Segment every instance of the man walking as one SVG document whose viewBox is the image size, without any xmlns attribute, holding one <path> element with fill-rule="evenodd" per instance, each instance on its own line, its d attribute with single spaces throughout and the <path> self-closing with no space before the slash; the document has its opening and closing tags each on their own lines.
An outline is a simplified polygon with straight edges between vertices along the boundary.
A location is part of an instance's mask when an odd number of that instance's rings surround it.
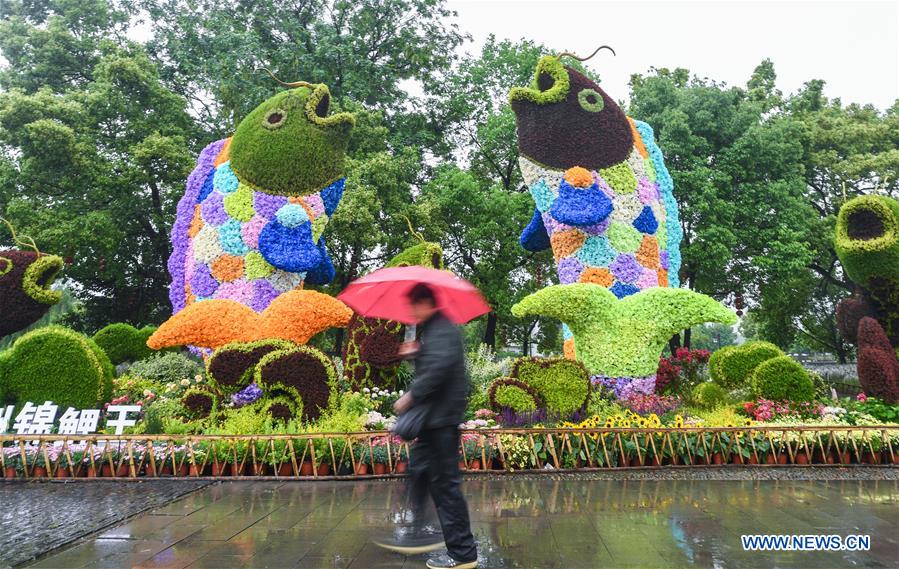
<svg viewBox="0 0 899 569">
<path fill-rule="evenodd" d="M 429 569 L 473 569 L 477 567 L 477 550 L 470 527 L 468 508 L 461 490 L 461 474 L 458 467 L 458 452 L 460 441 L 459 427 L 467 405 L 469 382 L 466 372 L 461 331 L 438 310 L 433 290 L 425 284 L 417 284 L 407 293 L 411 311 L 420 331 L 420 341 L 403 344 L 400 354 L 406 356 L 415 355 L 415 379 L 408 391 L 395 404 L 394 409 L 400 415 L 412 408 L 422 405 L 427 407 L 423 428 L 410 454 L 408 498 L 414 515 L 414 525 L 411 531 L 395 539 L 378 542 L 381 546 L 407 555 L 436 550 L 445 543 L 448 555 L 426 562 Z M 443 540 L 436 534 L 428 531 L 424 513 L 428 493 L 433 500 L 443 533 Z"/>
</svg>

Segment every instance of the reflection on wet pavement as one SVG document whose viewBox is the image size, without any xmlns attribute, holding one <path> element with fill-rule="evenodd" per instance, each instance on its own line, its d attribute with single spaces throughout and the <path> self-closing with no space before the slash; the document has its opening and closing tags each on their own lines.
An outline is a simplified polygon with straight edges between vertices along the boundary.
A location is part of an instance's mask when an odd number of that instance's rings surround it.
<svg viewBox="0 0 899 569">
<path fill-rule="evenodd" d="M 509 477 L 466 481 L 464 486 L 484 568 L 705 567 L 896 567 L 899 556 L 899 481 L 615 481 Z M 402 498 L 401 481 L 369 481 L 363 482 L 237 482 L 212 486 L 35 563 L 32 567 L 185 567 L 420 568 L 425 566 L 426 556 L 404 557 L 384 551 L 370 543 L 371 537 L 384 531 Z M 870 534 L 870 552 L 745 552 L 740 545 L 740 534 Z"/>
</svg>

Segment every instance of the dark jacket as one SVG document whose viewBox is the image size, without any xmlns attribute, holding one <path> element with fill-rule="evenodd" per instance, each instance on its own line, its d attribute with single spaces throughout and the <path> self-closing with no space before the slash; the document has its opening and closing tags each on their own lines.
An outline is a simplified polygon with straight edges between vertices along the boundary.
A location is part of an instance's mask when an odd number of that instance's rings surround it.
<svg viewBox="0 0 899 569">
<path fill-rule="evenodd" d="M 414 405 L 428 405 L 430 408 L 424 427 L 430 429 L 461 424 L 466 409 L 470 386 L 465 365 L 463 342 L 460 329 L 439 312 L 420 326 L 420 347 L 415 359 L 415 379 L 409 389 L 412 394 Z"/>
</svg>

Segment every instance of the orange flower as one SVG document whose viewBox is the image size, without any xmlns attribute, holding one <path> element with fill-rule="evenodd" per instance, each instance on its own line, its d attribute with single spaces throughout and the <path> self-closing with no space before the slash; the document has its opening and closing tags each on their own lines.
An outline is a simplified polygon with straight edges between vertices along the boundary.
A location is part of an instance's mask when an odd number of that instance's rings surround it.
<svg viewBox="0 0 899 569">
<path fill-rule="evenodd" d="M 576 359 L 575 352 L 574 338 L 570 338 L 565 340 L 563 344 L 563 354 L 565 358 L 570 359 Z"/>
<path fill-rule="evenodd" d="M 604 268 L 589 267 L 579 276 L 579 282 L 584 283 L 591 283 L 600 285 L 607 288 L 611 287 L 615 279 L 608 269 Z"/>
<path fill-rule="evenodd" d="M 641 137 L 637 129 L 634 121 L 631 117 L 627 117 L 627 119 L 630 124 L 632 135 L 634 141 L 634 145 L 642 157 L 645 159 L 649 156 Z"/>
<path fill-rule="evenodd" d="M 668 280 L 668 274 L 667 270 L 663 269 L 658 269 L 658 275 L 659 287 L 669 287 Z"/>
<path fill-rule="evenodd" d="M 567 169 L 564 175 L 565 180 L 574 187 L 587 188 L 591 186 L 594 181 L 593 176 L 590 171 L 582 167 L 577 166 Z"/>
<path fill-rule="evenodd" d="M 643 266 L 650 269 L 659 269 L 659 251 L 656 237 L 645 235 L 639 248 L 636 254 L 637 261 Z"/>
<path fill-rule="evenodd" d="M 225 141 L 219 153 L 214 162 L 214 166 L 217 167 L 230 159 L 230 153 L 229 151 L 232 140 L 231 136 L 225 140 Z"/>
<path fill-rule="evenodd" d="M 213 276 L 221 282 L 226 282 L 235 280 L 243 276 L 244 270 L 244 258 L 227 254 L 221 256 L 212 263 L 211 270 Z"/>
<path fill-rule="evenodd" d="M 328 328 L 346 326 L 352 314 L 352 310 L 337 299 L 316 291 L 306 290 L 295 290 L 283 294 L 277 298 L 261 314 L 238 302 L 226 299 L 211 299 L 191 304 L 164 323 L 147 341 L 147 345 L 153 349 L 184 345 L 192 345 L 209 348 L 217 348 L 231 342 L 250 342 L 258 340 L 277 338 L 304 344 L 316 334 Z"/>
<path fill-rule="evenodd" d="M 562 258 L 570 255 L 574 253 L 582 247 L 585 241 L 586 237 L 585 233 L 577 229 L 572 229 L 554 233 L 551 238 L 551 246 L 557 263 Z"/>
<path fill-rule="evenodd" d="M 188 234 L 190 238 L 194 238 L 199 232 L 203 226 L 203 221 L 201 215 L 201 205 L 195 205 L 194 214 L 192 219 L 191 224 L 188 230 Z"/>
</svg>

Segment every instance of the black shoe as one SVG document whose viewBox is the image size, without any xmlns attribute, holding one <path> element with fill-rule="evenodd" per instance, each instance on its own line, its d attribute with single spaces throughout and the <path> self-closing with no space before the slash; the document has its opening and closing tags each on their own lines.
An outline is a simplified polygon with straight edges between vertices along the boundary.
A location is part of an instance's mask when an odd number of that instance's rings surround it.
<svg viewBox="0 0 899 569">
<path fill-rule="evenodd" d="M 443 555 L 434 559 L 429 559 L 426 564 L 427 569 L 475 569 L 478 567 L 478 563 L 477 559 L 466 562 L 457 561 L 446 555 Z"/>
<path fill-rule="evenodd" d="M 390 538 L 374 540 L 375 544 L 385 549 L 405 555 L 414 555 L 431 552 L 444 547 L 444 541 L 441 534 L 420 534 L 416 535 L 402 535 Z"/>
</svg>

